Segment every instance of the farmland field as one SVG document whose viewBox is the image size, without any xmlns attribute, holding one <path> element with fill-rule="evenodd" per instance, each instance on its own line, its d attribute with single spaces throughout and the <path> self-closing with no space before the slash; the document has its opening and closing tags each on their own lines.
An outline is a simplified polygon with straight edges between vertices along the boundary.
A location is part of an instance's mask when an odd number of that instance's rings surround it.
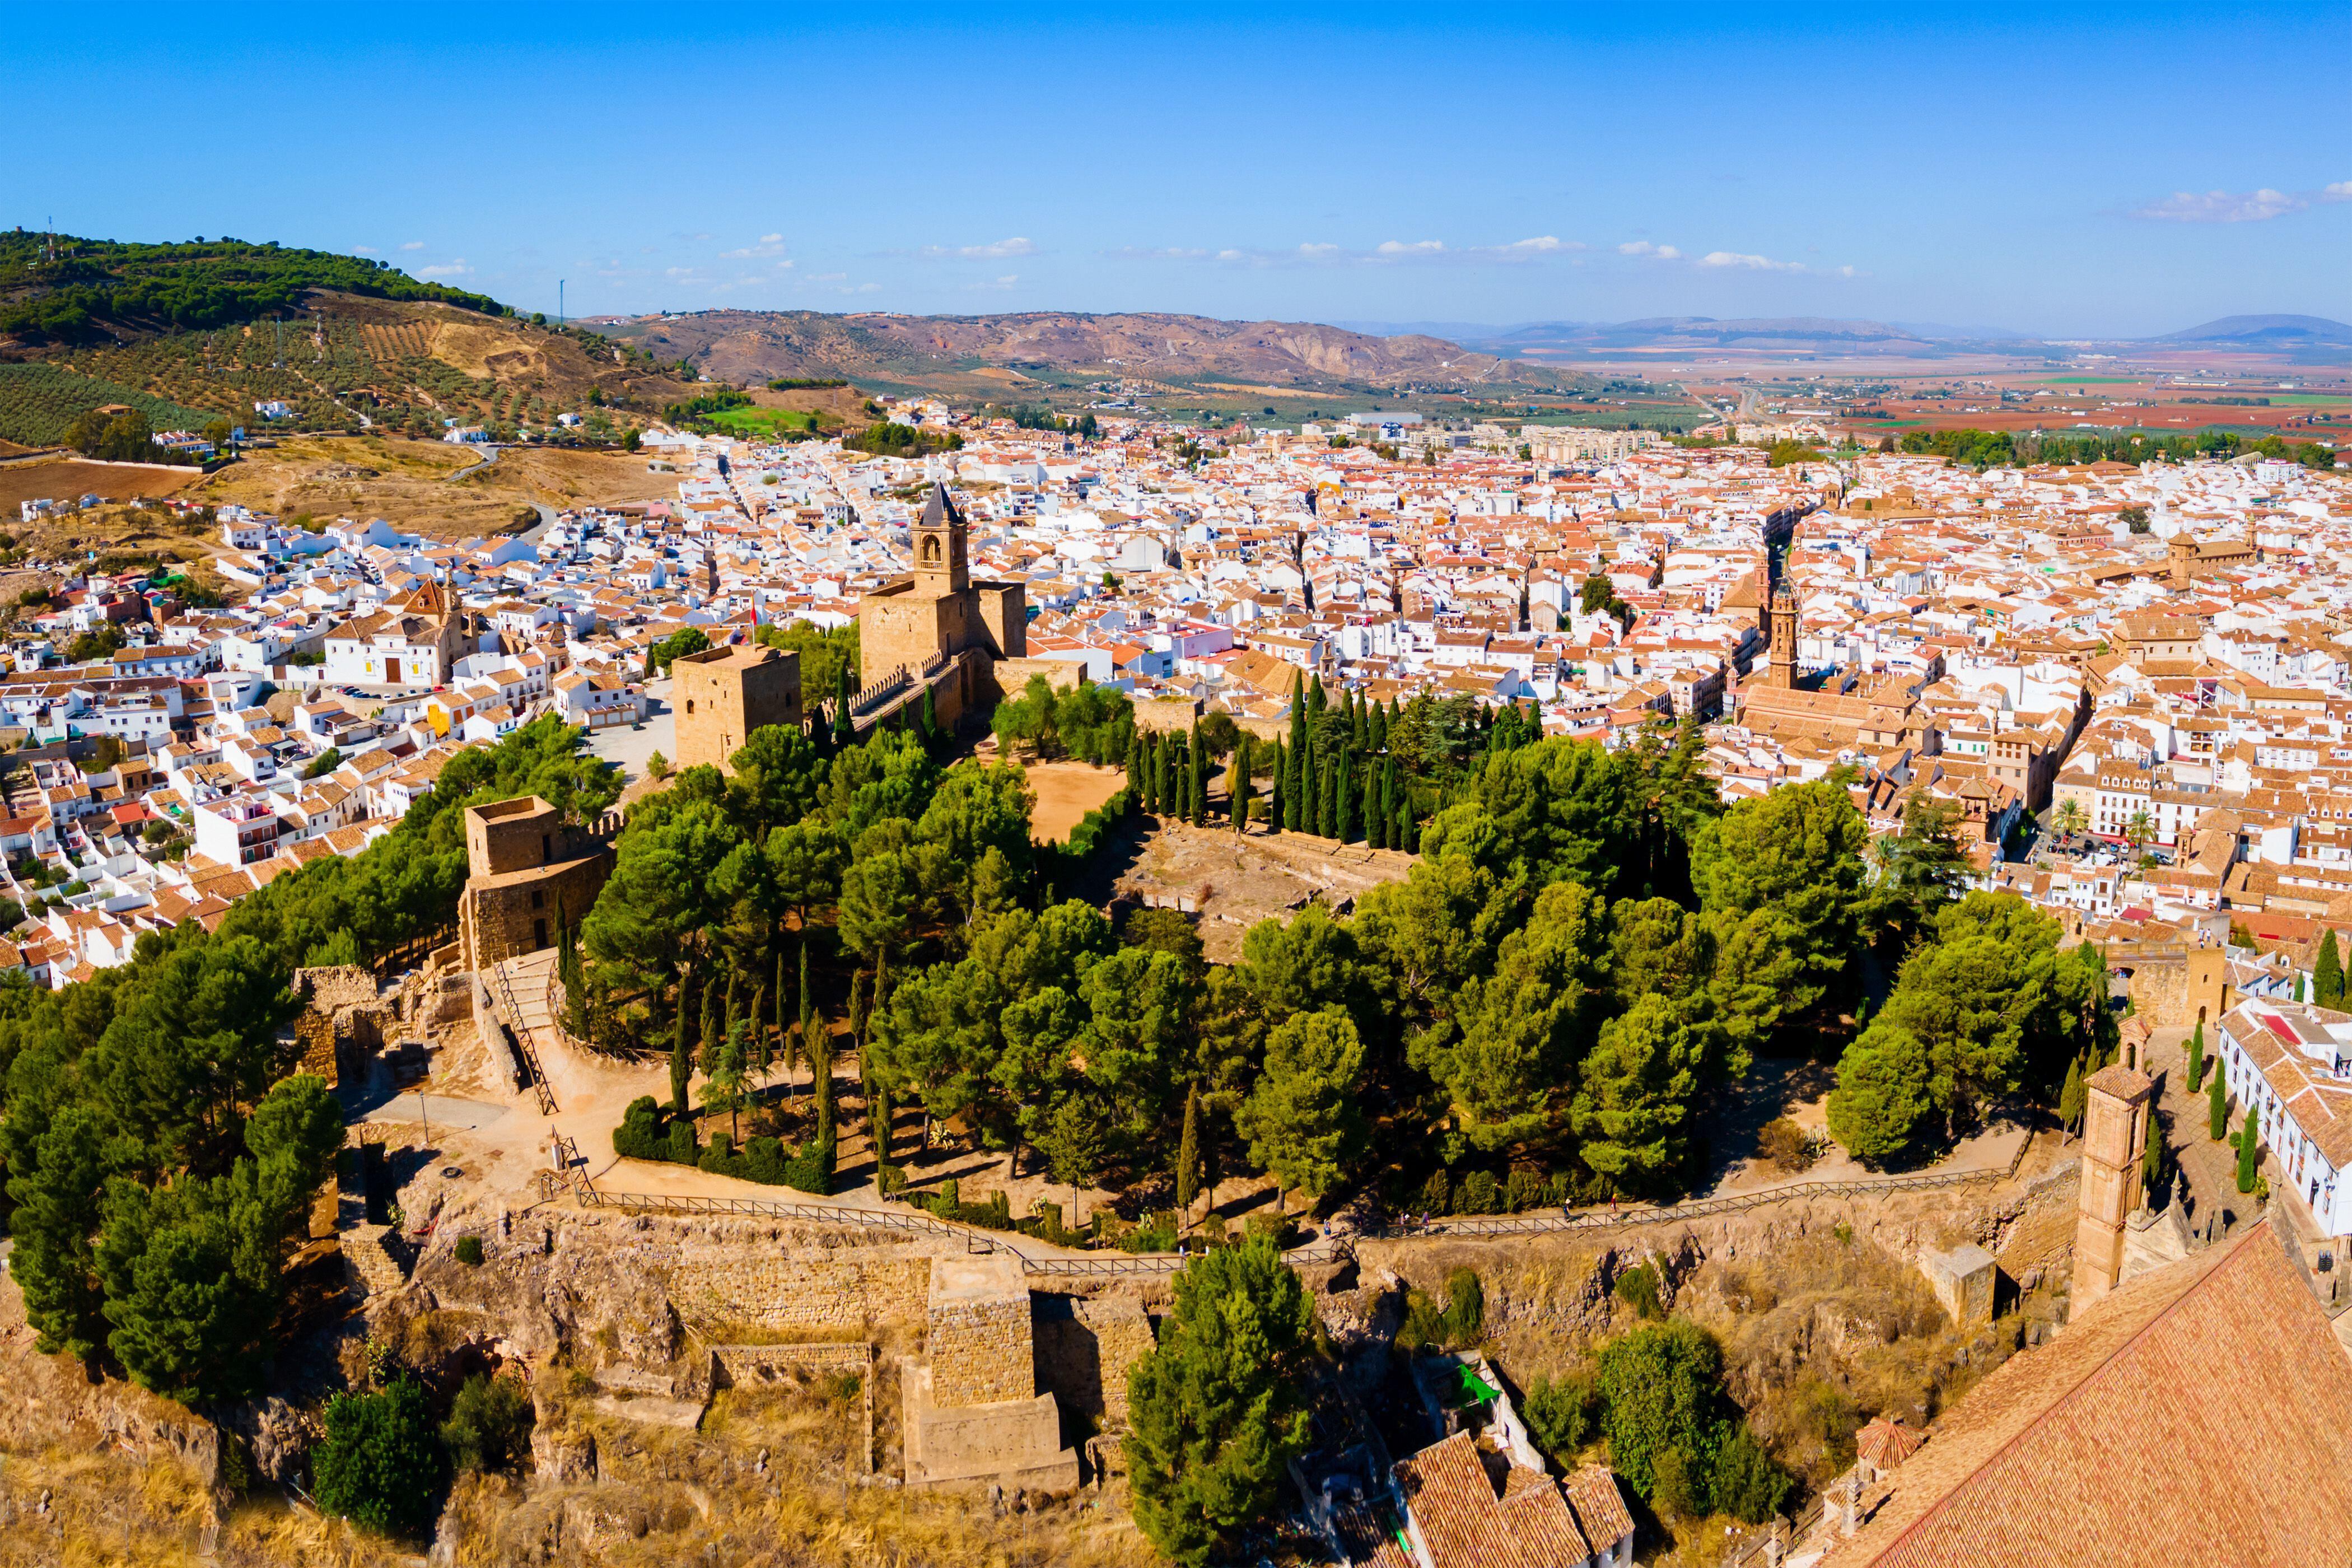
<svg viewBox="0 0 2352 1568">
<path fill-rule="evenodd" d="M 728 430 L 763 437 L 772 437 L 779 432 L 814 432 L 817 426 L 817 416 L 809 412 L 786 408 L 751 406 L 727 409 L 706 416 L 711 423 Z"/>
<path fill-rule="evenodd" d="M 123 404 L 144 413 L 153 429 L 200 429 L 215 416 L 109 381 L 84 376 L 45 363 L 0 363 L 0 438 L 29 447 L 58 444 L 79 414 L 111 404 Z"/>
<path fill-rule="evenodd" d="M 13 517 L 20 501 L 37 499 L 73 500 L 85 494 L 96 494 L 115 501 L 174 495 L 202 477 L 194 467 L 176 471 L 131 465 L 108 464 L 69 458 L 29 462 L 0 468 L 0 506 Z"/>
</svg>

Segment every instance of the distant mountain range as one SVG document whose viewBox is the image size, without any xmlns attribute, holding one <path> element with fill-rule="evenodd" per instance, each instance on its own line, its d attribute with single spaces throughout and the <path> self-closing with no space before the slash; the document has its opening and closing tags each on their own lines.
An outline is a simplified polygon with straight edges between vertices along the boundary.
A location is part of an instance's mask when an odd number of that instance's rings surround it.
<svg viewBox="0 0 2352 1568">
<path fill-rule="evenodd" d="M 948 385 L 959 393 L 997 391 L 1017 400 L 1024 386 L 1117 380 L 1188 384 L 1231 393 L 1295 395 L 1417 386 L 1555 385 L 1565 376 L 1537 362 L 1417 333 L 1378 336 L 1311 322 L 1222 321 L 1194 315 L 1150 312 L 1097 314 L 1052 311 L 964 316 L 794 311 L 714 310 L 599 321 L 603 331 L 666 361 L 689 360 L 708 376 L 734 383 L 834 374 L 868 384 Z"/>
<path fill-rule="evenodd" d="M 1410 331 L 1447 338 L 1465 348 L 1504 356 L 1572 356 L 1609 351 L 1765 349 L 1884 354 L 1948 353 L 1962 349 L 2042 352 L 2060 344 L 2041 335 L 1996 327 L 1810 317 L 1727 319 L 1690 316 L 1647 318 L 1619 322 L 1548 321 L 1492 325 L 1459 322 L 1383 323 L 1354 321 L 1349 328 L 1371 335 Z M 2237 315 L 2153 338 L 2064 341 L 2066 344 L 2090 341 L 2122 343 L 2239 345 L 2299 355 L 2352 348 L 2352 324 L 2306 315 Z"/>
</svg>

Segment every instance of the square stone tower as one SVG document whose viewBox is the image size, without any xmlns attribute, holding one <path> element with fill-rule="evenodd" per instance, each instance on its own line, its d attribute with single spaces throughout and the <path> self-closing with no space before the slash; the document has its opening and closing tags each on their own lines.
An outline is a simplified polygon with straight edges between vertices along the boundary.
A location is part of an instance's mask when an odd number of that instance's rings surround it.
<svg viewBox="0 0 2352 1568">
<path fill-rule="evenodd" d="M 2102 1069 L 2088 1079 L 2080 1172 L 2079 1219 L 2074 1252 L 2072 1310 L 2077 1314 L 2114 1289 L 2124 1262 L 2126 1222 L 2145 1203 L 2140 1166 L 2154 1098 L 2155 1081 L 2146 1074 L 2116 1063 Z"/>
<path fill-rule="evenodd" d="M 681 768 L 706 763 L 723 768 L 753 730 L 772 724 L 798 728 L 803 721 L 798 653 L 759 645 L 721 647 L 678 658 L 673 662 L 671 702 L 676 717 L 677 765 Z"/>
</svg>

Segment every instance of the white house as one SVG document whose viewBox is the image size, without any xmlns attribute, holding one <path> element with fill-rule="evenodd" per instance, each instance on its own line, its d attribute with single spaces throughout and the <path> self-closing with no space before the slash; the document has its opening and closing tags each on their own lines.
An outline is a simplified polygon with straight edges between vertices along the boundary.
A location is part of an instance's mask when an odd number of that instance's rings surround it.
<svg viewBox="0 0 2352 1568">
<path fill-rule="evenodd" d="M 2221 1021 L 2220 1058 L 2238 1119 L 2253 1110 L 2262 1143 L 2277 1163 L 2285 1187 L 2306 1207 L 2326 1236 L 2352 1235 L 2352 1184 L 2337 1180 L 2352 1159 L 2352 1014 L 2270 998 L 2242 1002 Z"/>
</svg>

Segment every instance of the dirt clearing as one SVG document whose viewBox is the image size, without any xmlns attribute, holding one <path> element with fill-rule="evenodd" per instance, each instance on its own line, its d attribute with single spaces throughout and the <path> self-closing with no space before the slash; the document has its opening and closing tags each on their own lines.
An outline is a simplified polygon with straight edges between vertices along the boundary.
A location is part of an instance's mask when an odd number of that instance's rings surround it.
<svg viewBox="0 0 2352 1568">
<path fill-rule="evenodd" d="M 1046 842 L 1063 842 L 1087 813 L 1100 806 L 1122 787 L 1125 781 L 1122 770 L 1076 762 L 1026 763 L 1027 781 L 1038 802 L 1033 815 L 1033 837 Z"/>
</svg>

